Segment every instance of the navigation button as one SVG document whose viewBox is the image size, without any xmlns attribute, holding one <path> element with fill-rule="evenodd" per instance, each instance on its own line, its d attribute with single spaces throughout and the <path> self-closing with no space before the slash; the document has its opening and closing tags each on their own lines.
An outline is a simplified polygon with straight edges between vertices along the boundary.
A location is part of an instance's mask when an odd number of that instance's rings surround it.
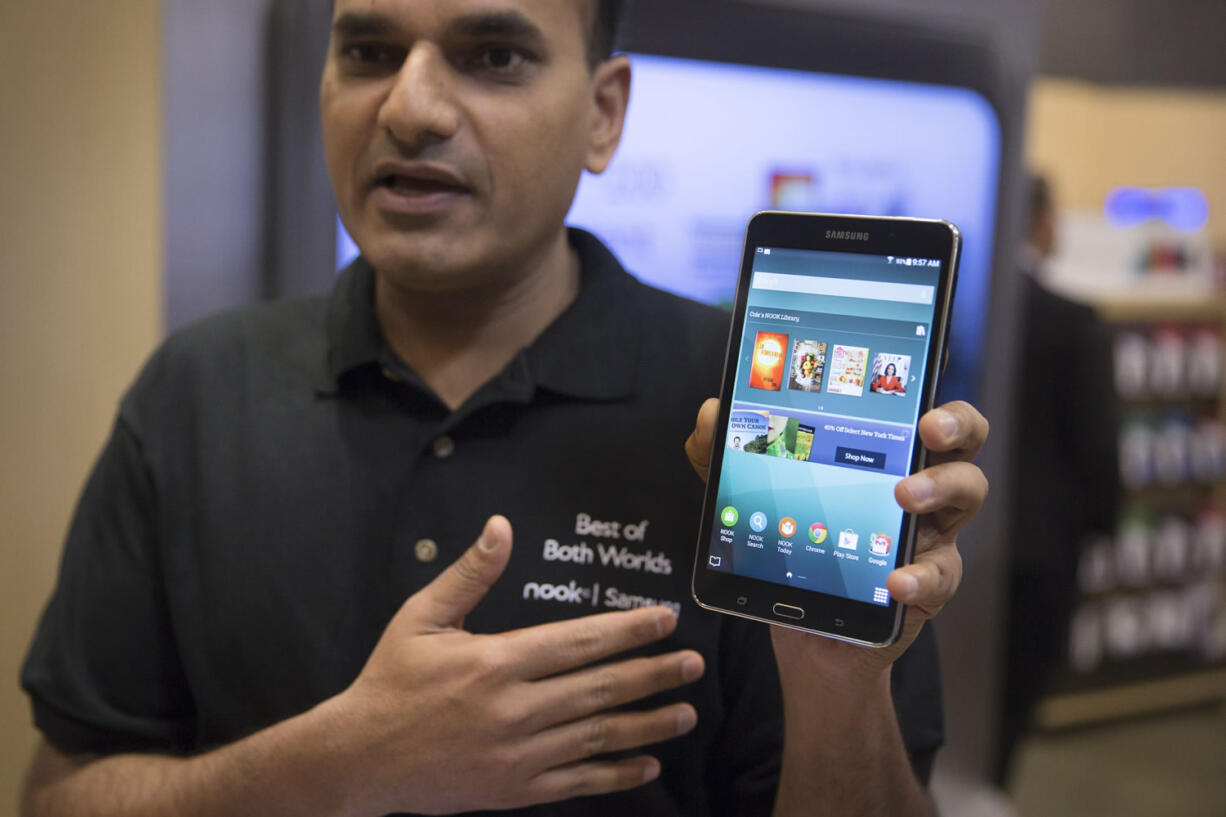
<svg viewBox="0 0 1226 817">
<path fill-rule="evenodd" d="M 884 470 L 886 461 L 885 453 L 842 447 L 836 447 L 834 465 L 849 465 Z"/>
<path fill-rule="evenodd" d="M 775 603 L 772 609 L 775 615 L 796 620 L 800 620 L 804 618 L 806 612 L 801 608 L 781 603 Z"/>
</svg>

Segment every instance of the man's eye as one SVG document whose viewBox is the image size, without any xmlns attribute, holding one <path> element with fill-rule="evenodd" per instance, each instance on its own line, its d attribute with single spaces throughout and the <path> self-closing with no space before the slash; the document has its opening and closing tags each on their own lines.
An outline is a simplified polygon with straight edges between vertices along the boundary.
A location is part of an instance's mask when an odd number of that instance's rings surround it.
<svg viewBox="0 0 1226 817">
<path fill-rule="evenodd" d="M 354 70 L 365 71 L 392 70 L 398 69 L 403 62 L 405 54 L 403 49 L 392 46 L 374 43 L 356 43 L 344 46 L 341 50 L 341 57 L 345 64 Z"/>
<path fill-rule="evenodd" d="M 481 50 L 476 56 L 475 67 L 480 70 L 499 75 L 513 75 L 521 71 L 526 67 L 528 59 L 522 52 L 510 47 L 491 47 Z"/>
</svg>

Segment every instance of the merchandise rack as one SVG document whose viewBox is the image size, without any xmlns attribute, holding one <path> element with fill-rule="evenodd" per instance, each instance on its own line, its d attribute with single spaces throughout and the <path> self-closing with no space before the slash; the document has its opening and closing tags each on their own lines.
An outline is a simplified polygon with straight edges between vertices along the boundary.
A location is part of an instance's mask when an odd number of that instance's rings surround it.
<svg viewBox="0 0 1226 817">
<path fill-rule="evenodd" d="M 1156 650 L 1130 658 L 1106 657 L 1093 669 L 1077 671 L 1069 661 L 1036 709 L 1035 720 L 1040 729 L 1060 729 L 1226 700 L 1226 656 L 1193 650 Z M 1226 296 L 1214 293 L 1199 297 L 1103 298 L 1092 304 L 1099 318 L 1116 335 L 1129 331 L 1150 333 L 1169 326 L 1188 333 L 1203 327 L 1215 327 L 1221 338 L 1226 338 Z M 1188 518 L 1208 504 L 1226 512 L 1226 480 L 1220 477 L 1210 480 L 1188 478 L 1173 484 L 1127 485 L 1121 477 L 1119 487 L 1122 509 L 1143 509 L 1156 518 L 1171 515 Z M 1170 394 L 1114 395 L 1122 414 L 1136 412 L 1156 416 L 1176 410 L 1226 423 L 1226 349 L 1219 340 L 1220 375 L 1215 392 L 1205 395 L 1182 389 Z M 1075 606 L 1097 603 L 1102 609 L 1115 598 L 1132 597 L 1143 601 L 1148 593 L 1180 591 L 1179 583 L 1161 588 L 1115 587 L 1099 594 L 1080 591 Z M 1192 574 L 1184 576 L 1185 587 L 1198 582 L 1216 588 L 1210 621 L 1226 622 L 1226 567 L 1219 566 L 1211 576 Z"/>
</svg>

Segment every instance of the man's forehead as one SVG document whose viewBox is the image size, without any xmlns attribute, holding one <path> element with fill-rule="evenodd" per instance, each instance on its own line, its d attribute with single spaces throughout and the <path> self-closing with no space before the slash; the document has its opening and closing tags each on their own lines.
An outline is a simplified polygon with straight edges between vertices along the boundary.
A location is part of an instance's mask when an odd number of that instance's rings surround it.
<svg viewBox="0 0 1226 817">
<path fill-rule="evenodd" d="M 587 29 L 594 21 L 598 0 L 333 0 L 334 19 L 347 14 L 374 15 L 407 22 L 416 19 L 431 19 L 435 22 L 445 22 L 450 19 L 473 16 L 517 14 L 534 19 L 567 21 L 578 18 Z"/>
</svg>

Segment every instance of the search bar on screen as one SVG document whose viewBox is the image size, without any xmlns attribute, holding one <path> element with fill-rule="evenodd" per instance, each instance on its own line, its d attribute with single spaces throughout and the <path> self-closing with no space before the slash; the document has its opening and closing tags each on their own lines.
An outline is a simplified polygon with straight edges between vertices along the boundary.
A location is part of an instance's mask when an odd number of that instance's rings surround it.
<svg viewBox="0 0 1226 817">
<path fill-rule="evenodd" d="M 934 302 L 935 287 L 928 285 L 909 284 L 776 273 L 759 271 L 754 273 L 752 288 L 760 290 L 890 301 L 929 305 Z"/>
</svg>

